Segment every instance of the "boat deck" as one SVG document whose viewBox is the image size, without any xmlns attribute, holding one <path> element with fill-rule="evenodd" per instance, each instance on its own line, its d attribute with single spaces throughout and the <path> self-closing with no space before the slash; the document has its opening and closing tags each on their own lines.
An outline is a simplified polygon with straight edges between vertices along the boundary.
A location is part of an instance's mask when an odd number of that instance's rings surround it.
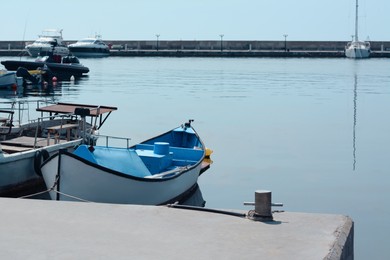
<svg viewBox="0 0 390 260">
<path fill-rule="evenodd" d="M 31 150 L 36 148 L 40 148 L 60 143 L 64 143 L 68 141 L 64 139 L 37 138 L 33 137 L 22 136 L 20 137 L 14 138 L 9 140 L 1 141 L 0 144 L 1 149 L 5 152 L 10 153 L 21 152 Z"/>
</svg>

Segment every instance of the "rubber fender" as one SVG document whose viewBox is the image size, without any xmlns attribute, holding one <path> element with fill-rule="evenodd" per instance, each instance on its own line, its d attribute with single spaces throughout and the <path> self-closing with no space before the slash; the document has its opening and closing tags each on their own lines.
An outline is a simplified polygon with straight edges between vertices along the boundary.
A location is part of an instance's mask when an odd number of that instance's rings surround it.
<svg viewBox="0 0 390 260">
<path fill-rule="evenodd" d="M 49 158 L 49 154 L 46 149 L 43 149 L 36 151 L 34 158 L 34 170 L 37 175 L 42 176 L 41 167 L 42 162 L 43 162 Z"/>
</svg>

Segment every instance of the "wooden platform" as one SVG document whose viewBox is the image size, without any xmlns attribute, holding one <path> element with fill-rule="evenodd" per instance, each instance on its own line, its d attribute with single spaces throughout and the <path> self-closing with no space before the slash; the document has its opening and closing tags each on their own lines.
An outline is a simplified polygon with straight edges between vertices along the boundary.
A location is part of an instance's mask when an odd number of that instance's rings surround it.
<svg viewBox="0 0 390 260">
<path fill-rule="evenodd" d="M 4 147 L 8 147 L 8 149 L 11 149 L 11 145 L 14 149 L 16 152 L 17 150 L 22 151 L 34 148 L 39 148 L 44 147 L 58 143 L 64 143 L 68 141 L 63 139 L 59 139 L 56 141 L 55 139 L 41 138 L 36 138 L 37 141 L 35 145 L 35 137 L 32 137 L 22 136 L 20 137 L 14 138 L 9 140 L 1 141 L 1 146 L 5 151 Z"/>
</svg>

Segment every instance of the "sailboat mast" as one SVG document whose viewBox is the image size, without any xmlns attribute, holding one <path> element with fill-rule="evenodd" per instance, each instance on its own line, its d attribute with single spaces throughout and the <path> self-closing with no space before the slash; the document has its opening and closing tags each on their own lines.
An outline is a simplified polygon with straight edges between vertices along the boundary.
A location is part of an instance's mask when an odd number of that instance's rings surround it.
<svg viewBox="0 0 390 260">
<path fill-rule="evenodd" d="M 355 40 L 357 43 L 358 39 L 358 0 L 356 0 L 356 6 L 355 21 Z"/>
</svg>

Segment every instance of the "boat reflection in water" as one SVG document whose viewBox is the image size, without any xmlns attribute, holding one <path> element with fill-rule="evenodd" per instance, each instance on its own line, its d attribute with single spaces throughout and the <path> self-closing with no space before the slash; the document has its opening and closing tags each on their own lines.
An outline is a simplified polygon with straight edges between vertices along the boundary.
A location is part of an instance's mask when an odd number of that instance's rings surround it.
<svg viewBox="0 0 390 260">
<path fill-rule="evenodd" d="M 198 184 L 197 183 L 189 193 L 188 195 L 184 197 L 180 200 L 178 202 L 179 205 L 184 205 L 201 207 L 205 207 L 206 202 L 203 197 L 202 193 Z"/>
</svg>

